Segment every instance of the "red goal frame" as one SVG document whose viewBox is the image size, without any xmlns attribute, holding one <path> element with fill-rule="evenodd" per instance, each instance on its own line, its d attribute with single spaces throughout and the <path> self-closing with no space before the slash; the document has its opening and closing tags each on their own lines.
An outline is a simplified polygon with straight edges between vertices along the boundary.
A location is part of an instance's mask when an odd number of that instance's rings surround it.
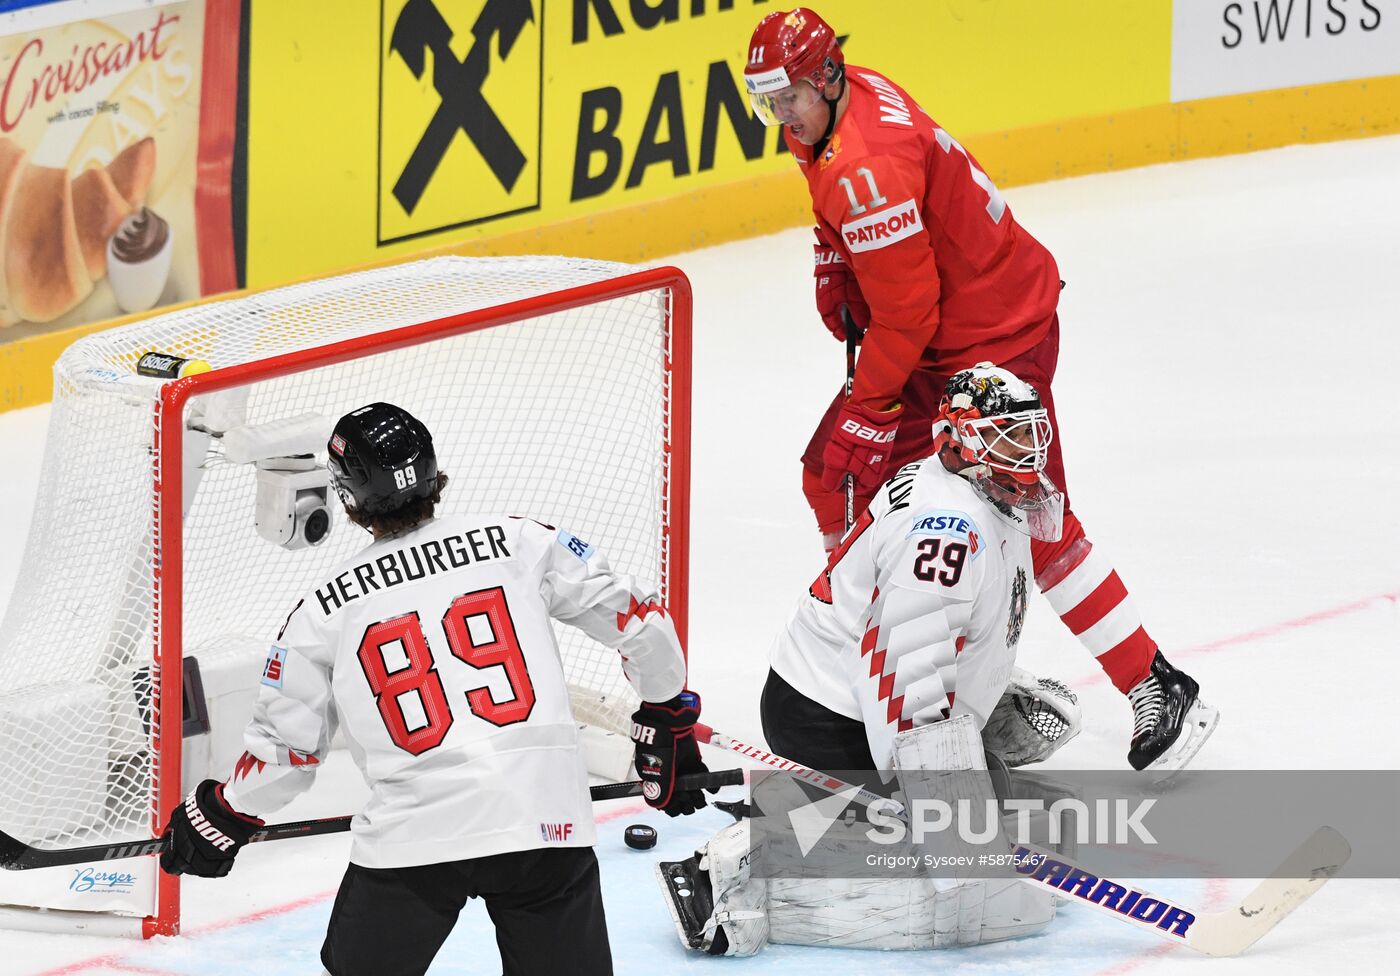
<svg viewBox="0 0 1400 976">
<path fill-rule="evenodd" d="M 155 404 L 152 470 L 152 613 L 153 631 L 152 706 L 158 719 L 152 723 L 155 794 L 152 812 L 152 837 L 158 836 L 182 795 L 182 656 L 183 476 L 181 455 L 185 408 L 193 397 L 241 385 L 341 363 L 346 361 L 644 292 L 664 290 L 669 294 L 666 312 L 664 483 L 662 522 L 663 579 L 659 581 L 683 648 L 687 640 L 688 596 L 692 312 L 693 302 L 690 282 L 678 267 L 660 267 L 452 316 L 185 377 L 163 385 Z M 177 935 L 180 927 L 180 878 L 158 872 L 155 915 L 142 919 L 141 936 Z"/>
</svg>

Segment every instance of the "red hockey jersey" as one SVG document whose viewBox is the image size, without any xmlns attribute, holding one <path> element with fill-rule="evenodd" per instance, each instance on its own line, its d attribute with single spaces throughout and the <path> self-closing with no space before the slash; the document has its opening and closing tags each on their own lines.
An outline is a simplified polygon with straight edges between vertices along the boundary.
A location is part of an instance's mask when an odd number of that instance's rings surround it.
<svg viewBox="0 0 1400 976">
<path fill-rule="evenodd" d="M 1049 251 L 1017 224 L 1000 193 L 969 153 L 927 115 L 903 89 L 872 70 L 848 64 L 849 106 L 820 154 L 787 135 L 788 144 L 807 178 L 819 227 L 852 267 L 872 314 L 856 374 L 853 399 L 877 411 L 895 401 L 913 369 L 923 367 L 947 374 L 985 359 L 999 363 L 1033 347 L 1048 334 L 1060 292 L 1059 272 Z"/>
</svg>

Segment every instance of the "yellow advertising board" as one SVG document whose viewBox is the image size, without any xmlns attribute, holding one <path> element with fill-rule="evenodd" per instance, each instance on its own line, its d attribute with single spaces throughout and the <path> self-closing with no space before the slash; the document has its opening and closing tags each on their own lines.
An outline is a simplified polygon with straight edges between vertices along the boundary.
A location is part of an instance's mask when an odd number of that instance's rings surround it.
<svg viewBox="0 0 1400 976">
<path fill-rule="evenodd" d="M 707 190 L 737 181 L 786 173 L 802 188 L 778 134 L 752 119 L 740 78 L 748 39 L 758 19 L 778 5 L 750 0 L 349 0 L 336 4 L 333 18 L 317 0 L 256 1 L 250 22 L 247 285 L 255 287 L 460 241 L 568 222 L 679 196 L 705 201 Z M 1104 0 L 922 3 L 831 0 L 819 10 L 844 38 L 848 60 L 884 70 L 910 89 L 936 119 L 954 131 L 985 132 L 1165 102 L 1169 91 L 1170 0 Z M 670 209 L 654 217 L 700 220 L 716 241 L 752 232 L 743 208 Z M 668 228 L 633 226 L 616 229 L 640 238 Z"/>
<path fill-rule="evenodd" d="M 794 226 L 810 218 L 805 183 L 783 148 L 780 133 L 753 120 L 740 78 L 749 36 L 760 17 L 787 4 L 760 0 L 130 0 L 73 0 L 71 21 L 119 11 L 126 19 L 81 28 L 131 37 L 158 8 L 180 18 L 178 67 L 199 65 L 198 26 L 205 25 L 199 84 L 181 88 L 172 74 L 157 101 L 167 114 L 152 130 L 160 161 L 147 200 L 171 224 L 176 242 L 198 244 L 198 262 L 185 247 L 174 253 L 162 304 L 243 286 L 250 290 L 445 249 L 462 253 L 564 253 L 637 261 Z M 1267 0 L 825 0 L 815 8 L 836 28 L 849 62 L 888 74 L 967 147 L 998 186 L 1288 144 L 1400 131 L 1400 18 L 1376 0 L 1298 6 Z M 0 342 L 0 410 L 45 400 L 52 358 L 117 300 L 94 261 L 87 274 L 92 289 L 50 289 L 50 303 L 66 309 L 45 324 L 6 314 L 5 279 L 1 281 Z M 35 132 L 0 132 L 19 147 L 58 144 L 40 131 L 103 133 L 115 117 L 112 95 L 95 86 L 60 115 L 57 104 L 23 123 Z M 91 175 L 107 161 L 86 135 L 44 164 Z M 0 33 L 0 64 L 14 82 L 28 38 Z M 147 68 L 121 106 L 136 111 L 149 82 Z M 199 97 L 198 144 L 185 131 Z M 0 192 L 0 240 L 9 213 Z"/>
</svg>

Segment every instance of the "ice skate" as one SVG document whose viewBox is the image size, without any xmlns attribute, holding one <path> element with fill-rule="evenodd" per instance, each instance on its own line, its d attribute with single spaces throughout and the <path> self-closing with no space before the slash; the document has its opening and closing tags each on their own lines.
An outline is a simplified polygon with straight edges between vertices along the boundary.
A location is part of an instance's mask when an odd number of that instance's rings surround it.
<svg viewBox="0 0 1400 976">
<path fill-rule="evenodd" d="M 1158 650 L 1154 657 L 1149 674 L 1129 691 L 1128 696 L 1134 711 L 1134 728 L 1128 759 L 1132 768 L 1176 771 L 1187 765 L 1214 730 L 1219 718 L 1218 711 L 1200 700 L 1198 683 L 1188 675 L 1172 666 Z"/>
</svg>

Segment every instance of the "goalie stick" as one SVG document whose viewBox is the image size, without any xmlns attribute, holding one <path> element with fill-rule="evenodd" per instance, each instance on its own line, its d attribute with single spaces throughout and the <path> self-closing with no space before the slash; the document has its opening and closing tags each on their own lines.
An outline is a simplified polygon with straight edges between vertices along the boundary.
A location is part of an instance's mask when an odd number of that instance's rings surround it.
<svg viewBox="0 0 1400 976">
<path fill-rule="evenodd" d="M 61 866 L 89 862 L 115 860 L 162 853 L 168 846 L 164 837 L 137 841 L 122 841 L 82 847 L 51 849 L 32 847 L 0 830 L 0 869 L 23 870 Z M 349 816 L 290 822 L 265 826 L 250 836 L 249 844 L 348 831 L 353 818 Z M 677 788 L 688 790 L 715 790 L 723 786 L 743 784 L 745 771 L 738 768 L 680 776 Z M 643 795 L 641 780 L 590 786 L 591 799 L 596 802 Z"/>
<path fill-rule="evenodd" d="M 1339 832 L 1328 826 L 1319 827 L 1245 898 L 1221 912 L 1197 912 L 1172 899 L 1161 898 L 1135 885 L 1115 882 L 1084 870 L 1065 857 L 1030 845 L 1017 845 L 1016 855 L 1034 861 L 1018 879 L 1036 888 L 1050 887 L 1075 903 L 1087 905 L 1172 942 L 1213 957 L 1235 956 L 1251 946 L 1320 889 L 1350 859 L 1351 847 Z M 702 724 L 694 726 L 697 740 L 788 772 L 832 794 L 847 793 L 858 802 L 907 821 L 903 809 L 894 801 L 735 739 Z M 1104 883 L 1120 890 L 1115 898 L 1089 896 L 1102 892 Z"/>
</svg>

